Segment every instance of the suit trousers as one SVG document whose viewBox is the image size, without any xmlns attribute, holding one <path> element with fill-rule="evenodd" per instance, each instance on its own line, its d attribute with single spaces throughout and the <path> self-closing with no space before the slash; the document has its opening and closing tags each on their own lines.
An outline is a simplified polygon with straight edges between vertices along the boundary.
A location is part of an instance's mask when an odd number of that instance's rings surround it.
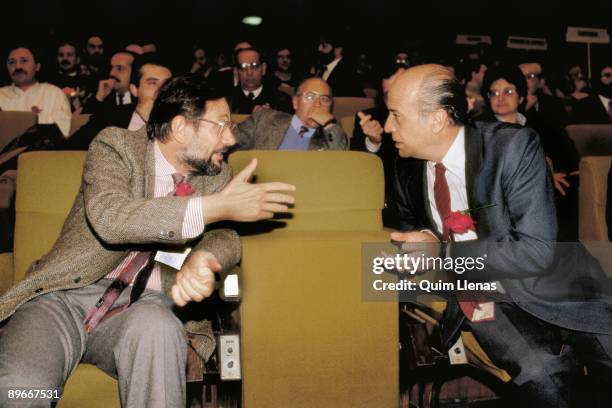
<svg viewBox="0 0 612 408">
<path fill-rule="evenodd" d="M 580 332 L 563 328 L 544 321 L 524 311 L 513 303 L 500 303 L 495 304 L 495 320 L 476 323 L 465 321 L 483 348 L 495 364 L 509 373 L 518 390 L 514 395 L 517 399 L 516 406 L 525 407 L 550 408 L 581 407 L 612 407 L 612 335 Z M 583 378 L 585 366 L 588 373 L 587 379 Z"/>
<path fill-rule="evenodd" d="M 0 389 L 4 391 L 11 388 L 59 389 L 61 394 L 64 383 L 80 362 L 93 364 L 119 380 L 121 403 L 123 407 L 184 407 L 186 398 L 186 382 L 185 378 L 187 347 L 181 322 L 172 312 L 172 302 L 161 292 L 147 289 L 138 300 L 128 308 L 112 316 L 101 323 L 90 333 L 85 332 L 82 320 L 110 284 L 111 280 L 104 279 L 83 288 L 54 292 L 37 297 L 21 306 L 2 330 L 0 337 Z M 25 403 L 21 401 L 14 406 L 50 406 L 50 401 L 32 400 Z M 125 289 L 115 303 L 115 307 L 129 303 L 130 290 Z M 11 406 L 7 400 L 1 406 Z"/>
</svg>

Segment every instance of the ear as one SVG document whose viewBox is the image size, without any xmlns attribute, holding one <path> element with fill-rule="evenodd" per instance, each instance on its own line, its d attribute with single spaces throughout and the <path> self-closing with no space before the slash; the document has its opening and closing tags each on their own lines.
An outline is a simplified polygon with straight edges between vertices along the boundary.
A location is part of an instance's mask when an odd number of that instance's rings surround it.
<svg viewBox="0 0 612 408">
<path fill-rule="evenodd" d="M 38 72 L 39 72 L 39 71 L 41 67 L 40 63 L 37 63 L 35 67 L 35 71 Z"/>
<path fill-rule="evenodd" d="M 262 76 L 265 76 L 266 74 L 267 64 L 264 62 L 262 65 Z"/>
<path fill-rule="evenodd" d="M 519 106 L 523 103 L 524 99 L 525 98 L 521 96 L 519 99 L 519 103 L 518 101 Z"/>
<path fill-rule="evenodd" d="M 441 132 L 447 126 L 448 120 L 448 113 L 442 109 L 438 109 L 430 114 L 430 124 L 432 132 L 436 134 Z"/>
<path fill-rule="evenodd" d="M 186 144 L 189 138 L 186 131 L 187 123 L 185 117 L 181 115 L 176 115 L 171 121 L 171 130 L 172 138 L 176 141 L 181 144 Z"/>
<path fill-rule="evenodd" d="M 292 98 L 292 104 L 294 111 L 297 111 L 298 101 L 299 96 L 295 95 Z"/>
<path fill-rule="evenodd" d="M 138 98 L 138 89 L 134 84 L 130 84 L 129 86 L 129 90 L 133 97 Z"/>
</svg>

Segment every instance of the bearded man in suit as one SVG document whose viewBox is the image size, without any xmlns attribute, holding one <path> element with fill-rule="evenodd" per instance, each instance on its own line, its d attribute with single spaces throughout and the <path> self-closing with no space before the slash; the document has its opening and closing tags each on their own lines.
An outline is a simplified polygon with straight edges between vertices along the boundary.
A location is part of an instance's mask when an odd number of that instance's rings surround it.
<svg viewBox="0 0 612 408">
<path fill-rule="evenodd" d="M 257 165 L 254 161 L 232 179 L 229 168 L 222 160 L 223 152 L 234 143 L 229 107 L 223 96 L 194 77 L 184 76 L 169 80 L 160 90 L 146 127 L 134 132 L 117 128 L 106 128 L 92 142 L 85 163 L 81 187 L 59 237 L 52 250 L 31 266 L 25 279 L 0 296 L 0 322 L 9 319 L 0 336 L 0 387 L 50 389 L 60 389 L 79 362 L 91 363 L 118 378 L 122 407 L 185 407 L 185 370 L 187 350 L 183 325 L 173 312 L 191 302 L 198 302 L 211 295 L 215 287 L 214 273 L 234 268 L 241 256 L 240 240 L 233 230 L 213 228 L 215 223 L 222 220 L 251 221 L 268 218 L 278 211 L 285 211 L 294 198 L 282 192 L 295 190 L 293 186 L 280 183 L 251 184 L 247 181 Z M 204 359 L 210 358 L 215 346 L 210 323 L 189 321 L 184 330 L 201 338 L 197 352 Z M 155 254 L 184 248 L 186 244 L 194 247 L 178 271 L 153 261 Z"/>
<path fill-rule="evenodd" d="M 271 109 L 261 109 L 237 126 L 236 133 L 236 150 L 250 150 L 254 149 L 269 150 L 345 150 L 348 146 L 348 140 L 342 128 L 331 113 L 332 101 L 332 90 L 326 82 L 318 78 L 310 78 L 305 80 L 300 84 L 292 101 L 295 111 L 293 115 Z"/>
<path fill-rule="evenodd" d="M 486 268 L 461 275 L 462 281 L 495 283 L 498 289 L 481 298 L 468 293 L 458 297 L 451 291 L 443 322 L 442 335 L 446 348 L 454 343 L 462 329 L 470 330 L 495 364 L 509 373 L 518 389 L 519 406 L 572 407 L 573 390 L 569 380 L 572 373 L 587 365 L 591 383 L 598 383 L 595 388 L 598 400 L 589 406 L 609 406 L 612 372 L 612 301 L 607 280 L 598 262 L 578 243 L 562 247 L 554 244 L 557 231 L 552 187 L 539 137 L 532 129 L 502 123 L 470 125 L 467 119 L 467 102 L 463 89 L 451 71 L 440 65 L 423 65 L 408 69 L 394 81 L 388 95 L 389 114 L 384 131 L 391 133 L 400 156 L 415 159 L 397 161 L 393 203 L 401 221 L 400 231 L 391 234 L 391 239 L 402 243 L 407 251 L 417 242 L 426 243 L 431 256 L 458 258 L 486 256 Z M 448 221 L 452 212 L 471 209 L 476 228 L 453 232 Z"/>
</svg>

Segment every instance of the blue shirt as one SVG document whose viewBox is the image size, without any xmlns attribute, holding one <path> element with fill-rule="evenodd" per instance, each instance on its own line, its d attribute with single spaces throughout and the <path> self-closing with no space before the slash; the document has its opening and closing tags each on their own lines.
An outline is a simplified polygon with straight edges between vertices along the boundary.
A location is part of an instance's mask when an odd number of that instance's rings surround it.
<svg viewBox="0 0 612 408">
<path fill-rule="evenodd" d="M 299 136 L 299 132 L 302 126 L 305 126 L 303 122 L 295 115 L 293 115 L 290 125 L 284 136 L 283 140 L 278 149 L 281 150 L 308 150 L 310 140 L 314 133 L 316 129 L 312 128 L 307 128 L 302 138 Z"/>
</svg>

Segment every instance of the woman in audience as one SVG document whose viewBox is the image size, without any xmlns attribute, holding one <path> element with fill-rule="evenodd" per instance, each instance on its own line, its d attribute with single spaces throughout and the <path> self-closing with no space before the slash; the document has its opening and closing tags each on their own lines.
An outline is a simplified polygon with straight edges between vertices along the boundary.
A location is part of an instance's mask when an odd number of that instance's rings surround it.
<svg viewBox="0 0 612 408">
<path fill-rule="evenodd" d="M 577 220 L 578 156 L 573 143 L 565 134 L 553 134 L 552 130 L 538 123 L 529 123 L 523 112 L 526 103 L 527 91 L 527 85 L 524 75 L 518 67 L 513 65 L 502 65 L 487 71 L 483 83 L 487 110 L 482 117 L 482 121 L 498 121 L 530 127 L 536 130 L 539 134 L 545 155 L 553 176 L 553 182 L 556 192 L 556 198 L 559 222 L 559 241 L 574 241 L 578 240 Z"/>
</svg>

